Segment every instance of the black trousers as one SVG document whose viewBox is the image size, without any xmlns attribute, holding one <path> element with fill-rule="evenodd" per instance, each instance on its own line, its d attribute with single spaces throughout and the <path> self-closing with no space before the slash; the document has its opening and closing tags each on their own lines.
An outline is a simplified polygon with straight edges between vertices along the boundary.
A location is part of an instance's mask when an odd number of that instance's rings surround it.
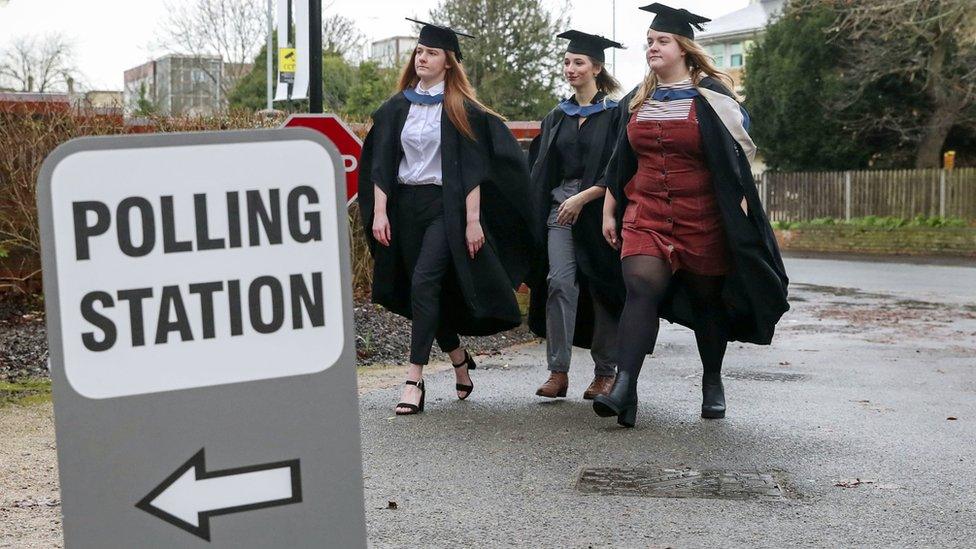
<svg viewBox="0 0 976 549">
<path fill-rule="evenodd" d="M 451 272 L 452 259 L 444 226 L 442 196 L 442 188 L 437 185 L 400 185 L 398 189 L 396 220 L 393 237 L 397 240 L 405 268 L 411 273 L 411 300 L 412 318 L 410 360 L 412 364 L 424 365 L 428 363 L 432 346 L 435 338 L 442 352 L 450 352 L 460 348 L 459 336 L 441 323 L 441 298 L 444 277 Z"/>
</svg>

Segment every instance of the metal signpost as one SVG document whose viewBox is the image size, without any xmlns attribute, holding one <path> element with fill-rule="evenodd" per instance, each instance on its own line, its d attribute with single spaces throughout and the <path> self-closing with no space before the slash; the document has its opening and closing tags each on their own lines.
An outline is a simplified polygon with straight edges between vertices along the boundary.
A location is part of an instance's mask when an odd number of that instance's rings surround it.
<svg viewBox="0 0 976 549">
<path fill-rule="evenodd" d="M 38 198 L 66 547 L 365 547 L 365 535 L 344 167 L 337 148 L 320 134 L 300 127 L 287 129 L 78 139 L 61 146 L 45 161 L 39 179 Z"/>
</svg>

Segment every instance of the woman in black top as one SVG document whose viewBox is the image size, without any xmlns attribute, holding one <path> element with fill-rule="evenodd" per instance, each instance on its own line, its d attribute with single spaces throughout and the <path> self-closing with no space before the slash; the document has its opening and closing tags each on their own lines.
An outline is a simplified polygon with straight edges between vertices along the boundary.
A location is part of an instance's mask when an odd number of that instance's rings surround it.
<svg viewBox="0 0 976 549">
<path fill-rule="evenodd" d="M 607 392 L 612 385 L 616 371 L 615 355 L 617 324 L 622 304 L 622 285 L 619 256 L 601 237 L 601 214 L 605 189 L 602 174 L 610 158 L 620 118 L 616 113 L 618 104 L 608 96 L 619 90 L 619 84 L 604 68 L 604 49 L 621 45 L 599 36 L 572 30 L 558 36 L 570 40 L 564 59 L 564 73 L 575 94 L 559 104 L 542 122 L 541 135 L 534 141 L 530 161 L 532 167 L 533 229 L 537 238 L 546 243 L 546 253 L 534 264 L 529 325 L 536 334 L 547 338 L 547 359 L 550 376 L 537 391 L 537 395 L 549 398 L 566 397 L 572 345 L 590 349 L 595 363 L 595 377 L 582 396 L 585 400 Z"/>
</svg>

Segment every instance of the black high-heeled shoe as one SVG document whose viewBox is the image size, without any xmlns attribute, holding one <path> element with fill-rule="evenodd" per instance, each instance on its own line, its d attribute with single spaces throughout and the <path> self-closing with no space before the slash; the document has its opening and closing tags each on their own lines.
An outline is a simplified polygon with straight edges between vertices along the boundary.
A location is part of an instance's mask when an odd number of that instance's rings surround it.
<svg viewBox="0 0 976 549">
<path fill-rule="evenodd" d="M 593 400 L 593 408 L 595 413 L 602 417 L 617 416 L 617 423 L 625 427 L 635 427 L 638 402 L 636 387 L 636 376 L 632 377 L 629 372 L 618 372 L 613 386 L 608 395 L 597 395 Z"/>
<path fill-rule="evenodd" d="M 469 371 L 477 368 L 477 365 L 473 359 L 465 349 L 465 360 L 459 364 L 452 364 L 455 369 L 463 367 L 467 365 Z M 473 380 L 471 385 L 456 383 L 456 391 L 464 391 L 466 394 L 462 397 L 458 397 L 460 401 L 468 398 L 473 391 Z"/>
<path fill-rule="evenodd" d="M 717 383 L 703 383 L 702 387 L 703 397 L 701 412 L 701 417 L 708 419 L 720 419 L 725 417 L 726 409 L 726 405 L 724 391 L 724 387 L 720 379 Z"/>
<path fill-rule="evenodd" d="M 398 409 L 395 411 L 396 415 L 414 415 L 423 412 L 425 403 L 425 385 L 422 379 L 418 381 L 407 380 L 404 384 L 416 386 L 420 389 L 421 395 L 418 406 L 411 403 L 401 402 L 396 405 L 396 408 L 406 408 L 410 411 L 402 411 Z"/>
</svg>

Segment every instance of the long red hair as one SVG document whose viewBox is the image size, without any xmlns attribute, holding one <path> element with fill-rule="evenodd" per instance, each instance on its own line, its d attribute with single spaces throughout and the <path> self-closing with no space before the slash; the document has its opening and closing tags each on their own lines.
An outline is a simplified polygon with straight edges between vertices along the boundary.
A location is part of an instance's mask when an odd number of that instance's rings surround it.
<svg viewBox="0 0 976 549">
<path fill-rule="evenodd" d="M 478 100 L 476 92 L 470 82 L 462 65 L 453 51 L 445 50 L 446 59 L 445 88 L 443 107 L 450 121 L 462 134 L 474 141 L 475 136 L 468 118 L 465 105 L 466 101 L 491 114 L 504 120 L 504 118 Z M 415 67 L 415 60 L 417 53 L 415 48 L 408 62 L 402 69 L 396 91 L 401 92 L 408 88 L 417 86 L 419 79 Z"/>
</svg>

